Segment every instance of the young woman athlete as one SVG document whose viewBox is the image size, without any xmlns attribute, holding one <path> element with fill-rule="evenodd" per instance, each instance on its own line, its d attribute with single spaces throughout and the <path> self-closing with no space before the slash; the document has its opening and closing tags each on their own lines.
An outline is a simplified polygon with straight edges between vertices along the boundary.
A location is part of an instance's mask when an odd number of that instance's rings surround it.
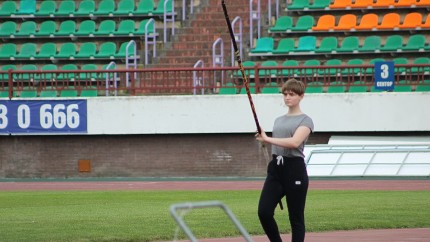
<svg viewBox="0 0 430 242">
<path fill-rule="evenodd" d="M 261 142 L 271 144 L 272 148 L 272 155 L 273 159 L 269 162 L 267 170 L 267 176 L 261 194 L 258 207 L 258 215 L 262 226 L 266 234 L 271 242 L 277 242 L 282 241 L 277 224 L 274 218 L 274 211 L 279 201 L 285 196 L 287 202 L 288 212 L 292 233 L 292 242 L 303 242 L 305 237 L 305 226 L 304 215 L 305 205 L 308 187 L 309 182 L 303 153 L 304 145 L 314 128 L 312 119 L 301 111 L 300 102 L 304 97 L 305 87 L 303 82 L 294 79 L 290 79 L 283 84 L 281 91 L 284 97 L 284 102 L 288 108 L 287 114 L 280 116 L 275 120 L 273 128 L 272 137 L 268 137 L 262 129 L 261 134 L 256 133 L 256 139 Z"/>
</svg>

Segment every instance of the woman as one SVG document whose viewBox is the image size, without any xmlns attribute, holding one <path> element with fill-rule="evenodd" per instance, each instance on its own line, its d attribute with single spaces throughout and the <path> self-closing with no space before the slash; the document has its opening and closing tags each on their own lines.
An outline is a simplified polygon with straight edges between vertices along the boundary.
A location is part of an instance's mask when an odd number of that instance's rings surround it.
<svg viewBox="0 0 430 242">
<path fill-rule="evenodd" d="M 288 108 L 288 113 L 277 118 L 274 124 L 272 137 L 268 137 L 263 130 L 260 134 L 256 133 L 256 139 L 261 142 L 272 144 L 272 159 L 268 165 L 267 176 L 260 197 L 258 209 L 258 215 L 262 226 L 266 234 L 271 242 L 275 242 L 282 241 L 277 224 L 274 218 L 274 213 L 276 206 L 281 199 L 286 196 L 289 217 L 292 233 L 292 242 L 304 242 L 305 230 L 304 212 L 309 180 L 308 177 L 303 153 L 304 145 L 314 128 L 312 119 L 301 111 L 300 102 L 304 97 L 305 87 L 302 81 L 291 79 L 284 83 L 281 90 L 284 96 L 284 102 Z"/>
</svg>

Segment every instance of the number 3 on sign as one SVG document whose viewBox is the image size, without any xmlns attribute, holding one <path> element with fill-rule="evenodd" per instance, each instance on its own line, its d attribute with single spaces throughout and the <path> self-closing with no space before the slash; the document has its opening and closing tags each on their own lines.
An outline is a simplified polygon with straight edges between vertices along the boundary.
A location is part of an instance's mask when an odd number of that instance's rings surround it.
<svg viewBox="0 0 430 242">
<path fill-rule="evenodd" d="M 386 79 L 390 76 L 389 71 L 390 69 L 388 65 L 386 64 L 382 64 L 380 68 L 381 70 L 381 71 L 380 75 L 382 79 Z"/>
</svg>

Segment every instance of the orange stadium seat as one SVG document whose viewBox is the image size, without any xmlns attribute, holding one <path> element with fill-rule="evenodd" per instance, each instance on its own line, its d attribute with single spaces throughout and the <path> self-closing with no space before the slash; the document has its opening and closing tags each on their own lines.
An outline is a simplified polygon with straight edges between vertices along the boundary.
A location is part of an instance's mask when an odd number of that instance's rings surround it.
<svg viewBox="0 0 430 242">
<path fill-rule="evenodd" d="M 336 16 L 327 14 L 328 15 L 323 15 L 318 19 L 317 23 L 312 29 L 312 30 L 317 31 L 331 31 L 334 29 L 335 25 L 335 17 Z"/>
<path fill-rule="evenodd" d="M 421 0 L 415 4 L 417 5 L 415 6 L 421 6 L 419 7 L 426 6 L 430 6 L 430 0 Z"/>
<path fill-rule="evenodd" d="M 341 16 L 338 23 L 334 28 L 336 30 L 348 30 L 355 29 L 355 28 L 357 24 L 357 16 L 353 14 L 346 14 Z"/>
<path fill-rule="evenodd" d="M 393 6 L 398 7 L 416 7 L 417 0 L 399 0 L 393 4 L 395 5 Z"/>
<path fill-rule="evenodd" d="M 379 17 L 377 14 L 371 13 L 369 13 L 362 16 L 360 21 L 359 24 L 354 28 L 357 30 L 375 30 L 378 25 Z"/>
<path fill-rule="evenodd" d="M 418 27 L 421 27 L 422 21 L 422 16 L 420 13 L 416 12 L 411 12 L 413 13 L 408 13 L 405 17 L 402 24 L 399 27 L 399 28 L 404 29 L 414 29 Z"/>
<path fill-rule="evenodd" d="M 373 7 L 373 0 L 355 0 L 355 1 L 351 6 L 351 8 L 355 9 L 358 8 L 362 9 L 363 8 L 369 8 Z"/>
<path fill-rule="evenodd" d="M 428 14 L 425 21 L 421 26 L 421 28 L 430 28 L 430 14 Z"/>
<path fill-rule="evenodd" d="M 389 13 L 385 15 L 384 14 L 382 21 L 380 25 L 378 25 L 377 29 L 395 29 L 399 27 L 400 23 L 400 15 L 396 13 Z"/>
<path fill-rule="evenodd" d="M 376 1 L 373 5 L 374 8 L 393 8 L 396 1 L 397 0 L 376 0 Z"/>
<path fill-rule="evenodd" d="M 329 5 L 330 9 L 346 9 L 350 8 L 352 4 L 352 0 L 335 0 Z"/>
</svg>

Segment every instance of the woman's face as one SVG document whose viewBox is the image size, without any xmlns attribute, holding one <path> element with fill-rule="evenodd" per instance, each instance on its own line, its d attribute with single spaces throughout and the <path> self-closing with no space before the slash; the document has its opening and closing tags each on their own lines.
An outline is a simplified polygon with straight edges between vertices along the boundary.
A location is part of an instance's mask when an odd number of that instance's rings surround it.
<svg viewBox="0 0 430 242">
<path fill-rule="evenodd" d="M 284 103 L 289 107 L 293 107 L 298 105 L 303 97 L 303 95 L 299 95 L 296 93 L 292 91 L 286 91 L 283 93 L 284 97 Z"/>
</svg>

